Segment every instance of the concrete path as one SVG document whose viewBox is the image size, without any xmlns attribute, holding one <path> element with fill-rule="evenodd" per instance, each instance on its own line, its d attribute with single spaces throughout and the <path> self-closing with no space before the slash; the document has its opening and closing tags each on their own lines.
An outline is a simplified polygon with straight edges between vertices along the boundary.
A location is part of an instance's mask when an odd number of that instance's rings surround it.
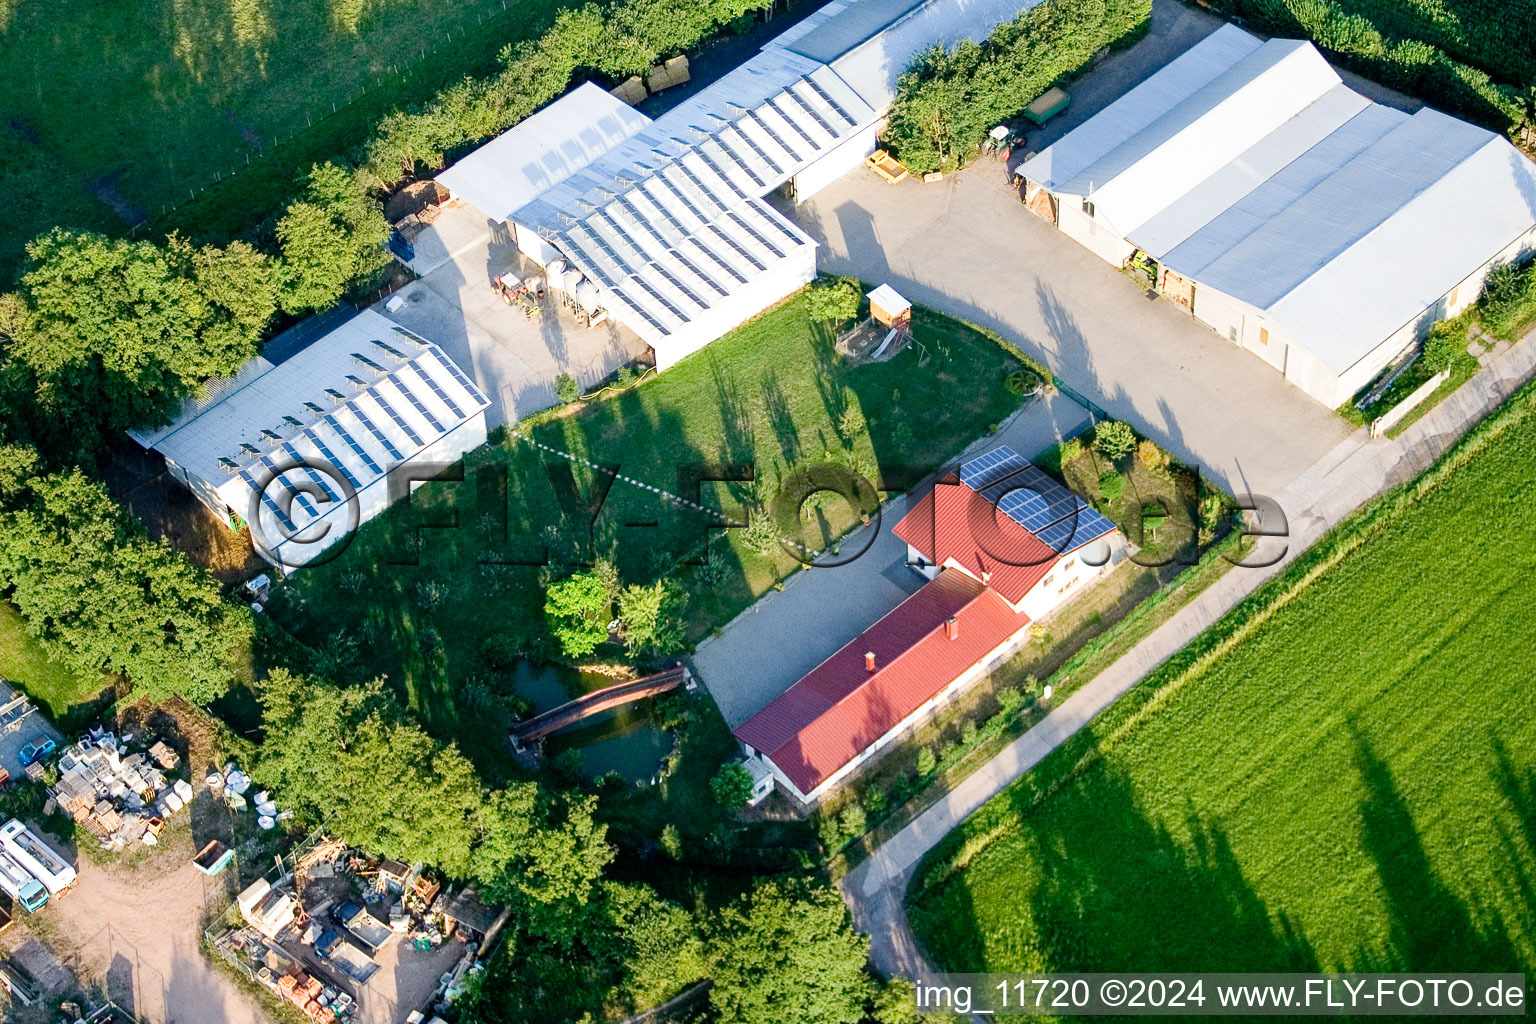
<svg viewBox="0 0 1536 1024">
<path fill-rule="evenodd" d="M 926 580 L 906 564 L 907 546 L 891 531 L 908 509 L 904 494 L 884 502 L 880 519 L 840 542 L 845 555 L 868 545 L 861 556 L 842 566 L 809 569 L 792 576 L 782 592 L 767 594 L 722 629 L 721 635 L 701 641 L 694 656 L 695 669 L 731 727 L 737 726 L 918 589 Z M 1090 424 L 1087 411 L 1068 397 L 1058 394 L 1026 403 L 992 434 L 971 444 L 957 461 L 1004 444 L 1031 458 L 1059 440 L 1080 433 Z"/>
<path fill-rule="evenodd" d="M 1236 569 L 1225 576 L 1049 714 L 879 848 L 840 883 L 859 928 L 872 934 L 871 959 L 883 972 L 910 975 L 929 969 L 908 928 L 903 904 L 907 886 L 918 862 L 947 832 L 1039 762 L 1055 748 L 1366 501 L 1424 471 L 1463 434 L 1536 373 L 1536 335 L 1493 357 L 1472 380 L 1396 439 L 1369 440 L 1364 429 L 1355 433 L 1281 491 L 1277 499 L 1289 518 L 1290 537 L 1282 561 L 1266 569 Z"/>
<path fill-rule="evenodd" d="M 612 374 L 618 367 L 648 352 L 648 348 L 632 331 L 611 324 L 585 329 L 553 299 L 539 321 L 529 321 L 521 312 L 505 305 L 489 288 L 493 276 L 519 264 L 519 255 L 505 225 L 493 223 L 469 206 L 446 206 L 438 219 L 417 237 L 413 268 L 423 275 L 374 309 L 437 344 L 472 377 L 491 402 L 486 418 L 491 429 L 556 404 L 555 381 L 560 373 L 570 373 L 584 389 Z M 534 269 L 523 262 L 522 273 Z"/>
</svg>

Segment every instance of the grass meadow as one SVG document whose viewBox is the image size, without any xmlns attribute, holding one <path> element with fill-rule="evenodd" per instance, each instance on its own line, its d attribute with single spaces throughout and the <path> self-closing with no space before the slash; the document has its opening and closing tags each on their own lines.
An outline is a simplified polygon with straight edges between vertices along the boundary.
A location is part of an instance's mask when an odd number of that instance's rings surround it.
<svg viewBox="0 0 1536 1024">
<path fill-rule="evenodd" d="M 230 0 L 211 3 L 204 0 L 0 0 L 0 64 L 6 71 L 0 98 L 0 192 L 8 197 L 7 216 L 0 234 L 0 273 L 10 277 L 19 264 L 24 241 L 55 225 L 120 232 L 145 219 L 200 235 L 242 230 L 256 211 L 275 210 L 293 194 L 297 177 L 311 163 L 352 149 L 388 108 L 426 99 L 447 83 L 492 69 L 499 48 L 541 32 L 561 5 L 557 0 Z M 220 209 L 203 208 L 186 224 L 165 213 L 234 171 L 250 181 Z"/>
<path fill-rule="evenodd" d="M 66 729 L 81 725 L 99 705 L 98 699 L 111 685 L 103 676 L 88 677 L 52 659 L 28 633 L 20 613 L 8 601 L 0 600 L 0 678 L 14 684 L 48 711 L 50 717 Z"/>
<path fill-rule="evenodd" d="M 893 467 L 936 468 L 1005 417 L 1020 401 L 1004 388 L 1005 375 L 1020 364 L 993 337 L 960 322 L 919 310 L 915 332 L 932 357 L 922 369 L 911 347 L 888 362 L 852 368 L 833 351 L 829 332 L 809 320 L 804 296 L 783 303 L 665 372 L 625 392 L 596 401 L 470 453 L 461 482 L 434 482 L 362 529 L 342 558 L 297 574 L 273 598 L 273 614 L 300 638 L 322 647 L 339 631 L 363 638 L 349 671 L 359 675 L 387 675 L 438 734 L 455 740 L 483 765 L 502 761 L 505 716 L 488 715 L 484 691 L 506 682 L 483 663 L 482 642 L 496 633 L 525 637 L 542 620 L 543 580 L 600 556 L 613 557 L 627 582 L 676 573 L 689 590 L 689 637 L 695 641 L 734 616 L 801 565 L 790 553 L 753 551 L 740 529 L 720 530 L 721 521 L 744 520 L 751 483 L 686 483 L 689 466 L 751 466 L 771 489 L 795 468 L 831 460 L 874 476 Z M 805 524 L 804 539 L 818 546 L 838 537 L 858 520 L 840 499 Z M 600 485 L 612 480 L 593 472 L 586 462 L 610 466 L 634 482 L 615 481 L 599 503 Z M 713 513 L 682 506 L 647 488 L 695 497 Z"/>
<path fill-rule="evenodd" d="M 908 898 L 913 925 L 930 954 L 946 969 L 982 971 L 1198 970 L 1285 971 L 1526 970 L 1536 962 L 1536 722 L 1529 713 L 1536 688 L 1530 653 L 1536 646 L 1536 554 L 1529 525 L 1536 510 L 1529 455 L 1536 446 L 1536 388 L 1527 387 L 1432 470 L 1353 517 L 949 836 L 921 865 Z"/>
</svg>

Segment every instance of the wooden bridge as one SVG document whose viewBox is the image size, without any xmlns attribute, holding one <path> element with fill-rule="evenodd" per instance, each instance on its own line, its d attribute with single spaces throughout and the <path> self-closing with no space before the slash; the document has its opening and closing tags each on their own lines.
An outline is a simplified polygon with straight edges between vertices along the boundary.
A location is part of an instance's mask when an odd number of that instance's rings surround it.
<svg viewBox="0 0 1536 1024">
<path fill-rule="evenodd" d="M 509 740 L 515 750 L 521 751 L 525 745 L 603 711 L 684 686 L 692 677 L 685 666 L 680 663 L 671 668 L 649 676 L 620 683 L 588 693 L 567 703 L 512 726 L 508 731 Z"/>
</svg>

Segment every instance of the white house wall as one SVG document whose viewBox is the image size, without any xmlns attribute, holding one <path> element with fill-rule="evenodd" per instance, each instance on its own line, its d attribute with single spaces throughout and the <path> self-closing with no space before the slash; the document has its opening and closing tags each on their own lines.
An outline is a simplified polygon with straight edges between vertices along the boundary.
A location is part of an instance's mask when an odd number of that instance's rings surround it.
<svg viewBox="0 0 1536 1024">
<path fill-rule="evenodd" d="M 550 261 L 559 256 L 558 250 L 535 231 L 521 224 L 514 223 L 515 240 L 519 251 L 540 267 L 546 267 Z"/>
<path fill-rule="evenodd" d="M 662 336 L 653 331 L 642 331 L 643 322 L 625 322 L 655 349 L 658 371 L 667 369 L 684 357 L 700 349 L 811 282 L 815 276 L 815 246 L 802 246 L 793 258 L 782 261 L 768 272 L 758 275 L 726 301 L 710 308 L 673 334 Z"/>
<path fill-rule="evenodd" d="M 802 793 L 778 768 L 767 754 L 762 755 L 774 772 L 776 781 L 803 803 L 813 803 L 835 789 L 882 750 L 957 697 L 996 665 L 1011 654 L 1027 635 L 1028 622 L 928 701 L 922 705 L 808 793 Z"/>
<path fill-rule="evenodd" d="M 471 451 L 487 442 L 486 414 L 482 410 L 404 462 L 395 467 L 358 493 L 358 528 L 390 507 L 389 480 L 402 467 L 421 467 L 431 464 L 453 464 Z M 275 564 L 282 564 L 291 570 L 313 561 L 318 555 L 349 535 L 348 526 L 349 514 L 346 502 L 341 502 L 328 509 L 326 514 L 301 530 L 299 536 L 304 537 L 316 532 L 322 523 L 329 527 L 325 536 L 311 545 L 289 541 L 275 545 Z M 237 512 L 248 517 L 249 508 L 237 508 Z M 256 552 L 266 558 L 259 545 Z"/>
<path fill-rule="evenodd" d="M 1090 566 L 1084 563 L 1079 549 L 1060 558 L 1050 571 L 1026 593 L 1017 606 L 1018 610 L 1029 616 L 1032 621 L 1039 621 L 1047 617 L 1061 605 L 1077 595 L 1104 571 L 1106 566 Z"/>
<path fill-rule="evenodd" d="M 1061 231 L 1115 267 L 1123 267 L 1134 251 L 1134 247 L 1111 228 L 1097 222 L 1082 209 L 1082 197 L 1069 194 L 1057 195 L 1058 216 L 1056 220 Z"/>
<path fill-rule="evenodd" d="M 867 156 L 874 152 L 877 145 L 878 134 L 883 125 L 883 121 L 867 127 L 803 169 L 794 178 L 794 195 L 797 203 L 805 201 L 846 174 L 860 167 Z"/>
</svg>

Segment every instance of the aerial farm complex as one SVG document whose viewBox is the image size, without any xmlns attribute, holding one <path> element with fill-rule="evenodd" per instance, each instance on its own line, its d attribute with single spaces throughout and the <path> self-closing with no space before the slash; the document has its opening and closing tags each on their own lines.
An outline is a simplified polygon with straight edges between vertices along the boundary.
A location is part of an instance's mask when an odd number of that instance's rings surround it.
<svg viewBox="0 0 1536 1024">
<path fill-rule="evenodd" d="M 1536 976 L 1536 727 L 1527 716 L 1536 558 L 1521 527 L 1536 511 L 1536 0 L 667 0 L 0 3 L 0 180 L 16 200 L 0 235 L 0 1017 L 18 1024 L 904 1024 L 1014 1014 L 1022 977 L 1075 978 L 1059 1016 L 1129 1014 L 1125 985 L 1193 985 L 1202 1016 L 1269 1001 L 1318 1014 L 1317 986 L 1377 984 L 1383 1014 L 1447 1013 L 1401 994 L 1432 977 L 1477 988 L 1480 1012 L 1519 1012 Z"/>
</svg>

